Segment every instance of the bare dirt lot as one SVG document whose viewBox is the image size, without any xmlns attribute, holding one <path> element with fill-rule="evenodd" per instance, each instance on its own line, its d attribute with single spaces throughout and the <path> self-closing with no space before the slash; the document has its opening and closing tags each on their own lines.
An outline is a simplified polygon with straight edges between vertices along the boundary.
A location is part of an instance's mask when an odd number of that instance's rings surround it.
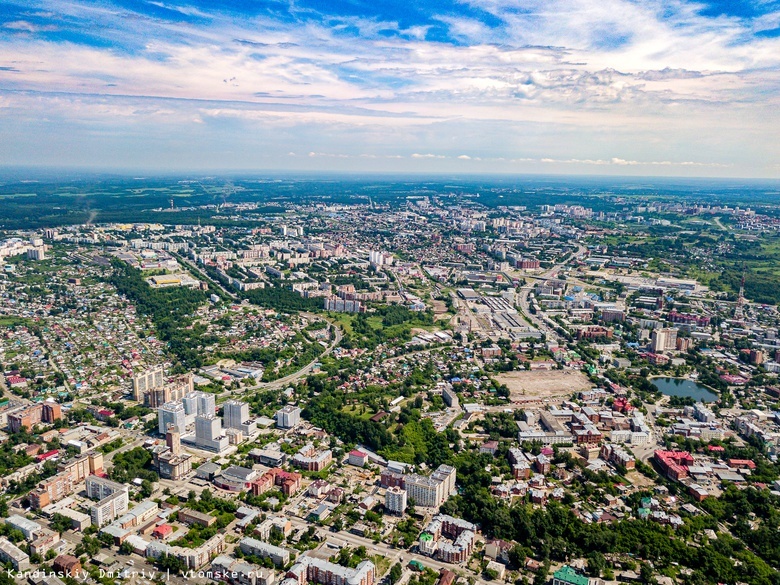
<svg viewBox="0 0 780 585">
<path fill-rule="evenodd" d="M 655 482 L 636 471 L 634 470 L 628 472 L 625 476 L 627 480 L 631 482 L 631 484 L 639 488 L 648 488 L 654 485 Z"/>
<path fill-rule="evenodd" d="M 540 370 L 536 371 L 516 371 L 500 374 L 494 377 L 501 383 L 506 384 L 510 391 L 510 401 L 515 402 L 541 401 L 547 399 L 567 398 L 573 393 L 589 389 L 593 386 L 584 374 L 578 371 L 564 370 L 555 370 L 549 371 Z"/>
</svg>

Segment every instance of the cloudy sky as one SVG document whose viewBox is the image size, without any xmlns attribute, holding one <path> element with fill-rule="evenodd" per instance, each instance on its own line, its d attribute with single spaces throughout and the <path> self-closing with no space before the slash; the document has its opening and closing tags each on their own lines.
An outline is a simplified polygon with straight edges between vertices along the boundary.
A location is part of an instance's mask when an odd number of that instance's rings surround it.
<svg viewBox="0 0 780 585">
<path fill-rule="evenodd" d="M 0 0 L 0 165 L 44 165 L 137 169 L 257 169 L 541 173 L 780 177 L 780 0 L 323 0 L 188 2 L 169 0 Z"/>
</svg>

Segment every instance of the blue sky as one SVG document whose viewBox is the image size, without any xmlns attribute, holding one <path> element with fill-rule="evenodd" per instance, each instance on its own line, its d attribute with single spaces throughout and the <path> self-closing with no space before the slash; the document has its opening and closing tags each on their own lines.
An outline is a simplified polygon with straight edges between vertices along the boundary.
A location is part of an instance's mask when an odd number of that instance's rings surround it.
<svg viewBox="0 0 780 585">
<path fill-rule="evenodd" d="M 33 165 L 162 170 L 302 170 L 541 173 L 780 177 L 780 0 L 690 2 L 685 0 L 333 0 L 178 2 L 171 0 L 27 0 L 0 3 L 0 165 Z"/>
</svg>

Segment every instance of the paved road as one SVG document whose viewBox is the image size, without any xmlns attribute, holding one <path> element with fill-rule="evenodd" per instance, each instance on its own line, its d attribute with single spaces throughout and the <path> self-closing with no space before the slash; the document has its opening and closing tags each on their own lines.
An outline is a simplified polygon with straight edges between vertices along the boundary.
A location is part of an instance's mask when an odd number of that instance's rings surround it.
<svg viewBox="0 0 780 585">
<path fill-rule="evenodd" d="M 713 221 L 720 229 L 724 231 L 728 231 L 728 229 L 723 223 L 722 225 L 721 218 L 719 217 L 715 217 Z"/>
<path fill-rule="evenodd" d="M 289 385 L 306 376 L 313 370 L 315 364 L 321 361 L 322 358 L 330 354 L 341 341 L 343 337 L 343 333 L 337 325 L 320 315 L 316 315 L 307 313 L 303 313 L 303 315 L 313 318 L 326 320 L 330 323 L 332 331 L 334 332 L 334 338 L 326 348 L 319 356 L 297 371 L 293 373 L 268 383 L 263 383 L 244 389 L 243 392 L 259 389 L 277 389 Z"/>
<path fill-rule="evenodd" d="M 217 287 L 234 300 L 240 300 L 236 294 L 227 289 L 217 280 L 213 279 L 203 270 L 182 254 L 174 253 L 170 253 L 181 262 L 185 264 L 198 273 L 203 274 L 213 285 Z"/>
<path fill-rule="evenodd" d="M 529 297 L 533 288 L 533 284 L 528 284 L 522 287 L 518 300 L 518 304 L 523 312 L 539 330 L 546 334 L 549 339 L 558 339 L 559 337 L 555 330 L 555 326 L 543 313 L 532 314 L 530 310 L 530 304 Z M 537 280 L 545 280 L 551 278 L 565 266 L 569 261 L 558 264 L 544 274 L 537 278 Z M 570 260 L 585 252 L 585 245 L 577 244 L 578 250 L 570 256 Z"/>
<path fill-rule="evenodd" d="M 443 568 L 466 570 L 465 565 L 457 565 L 440 561 L 427 556 L 409 552 L 408 550 L 395 548 L 383 542 L 375 543 L 370 539 L 342 531 L 337 533 L 322 530 L 318 533 L 330 542 L 341 543 L 346 542 L 349 547 L 365 546 L 369 554 L 379 554 L 387 558 L 390 562 L 390 567 L 398 561 L 405 567 L 411 559 L 415 559 L 425 566 L 438 571 Z M 312 526 L 306 521 L 295 517 L 287 516 L 292 524 L 298 528 Z"/>
</svg>

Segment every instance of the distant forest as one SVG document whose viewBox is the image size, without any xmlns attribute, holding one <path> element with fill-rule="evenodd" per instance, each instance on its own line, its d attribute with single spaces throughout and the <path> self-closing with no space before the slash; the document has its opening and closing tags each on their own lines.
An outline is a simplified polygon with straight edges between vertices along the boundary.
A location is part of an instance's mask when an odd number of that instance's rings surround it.
<svg viewBox="0 0 780 585">
<path fill-rule="evenodd" d="M 199 218 L 213 224 L 242 224 L 241 219 L 213 218 L 217 210 L 182 209 L 208 205 L 255 202 L 263 204 L 252 215 L 281 213 L 292 205 L 306 202 L 394 204 L 418 197 L 469 198 L 489 207 L 524 206 L 531 208 L 550 203 L 583 204 L 597 211 L 614 211 L 629 206 L 631 197 L 648 196 L 661 200 L 691 200 L 737 205 L 780 204 L 780 194 L 776 184 L 709 180 L 526 176 L 412 177 L 379 175 L 361 176 L 318 175 L 234 177 L 230 176 L 202 178 L 191 176 L 173 176 L 136 178 L 112 175 L 61 175 L 37 173 L 32 171 L 0 172 L 0 229 L 36 229 L 88 223 L 132 222 L 197 223 Z M 178 211 L 170 212 L 171 200 Z"/>
</svg>

